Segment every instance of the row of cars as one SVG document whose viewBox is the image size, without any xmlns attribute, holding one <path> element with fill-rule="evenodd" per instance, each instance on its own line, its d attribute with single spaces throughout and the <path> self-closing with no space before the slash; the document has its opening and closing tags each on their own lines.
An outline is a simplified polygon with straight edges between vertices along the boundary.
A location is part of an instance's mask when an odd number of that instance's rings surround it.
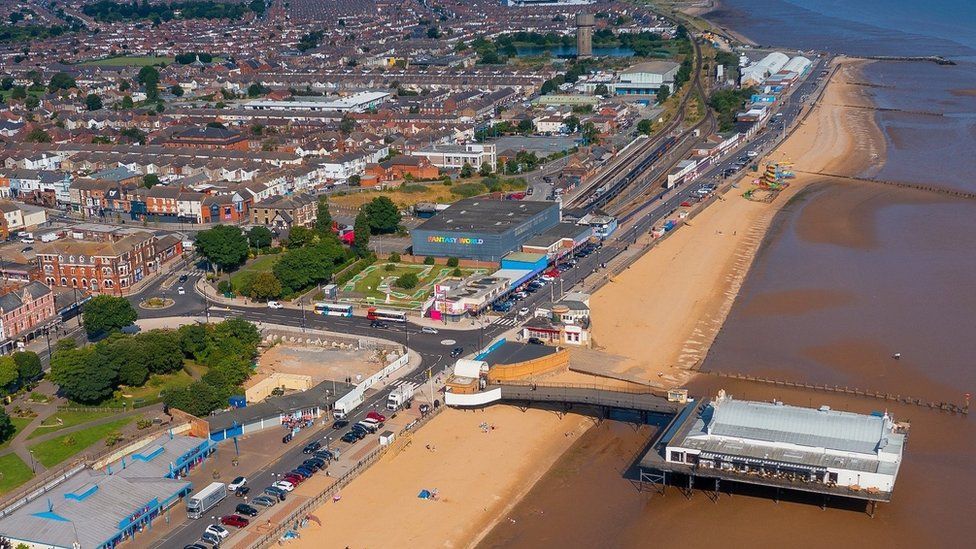
<svg viewBox="0 0 976 549">
<path fill-rule="evenodd" d="M 365 438 L 370 434 L 376 433 L 384 424 L 386 420 L 385 416 L 375 411 L 370 411 L 363 420 L 355 424 L 342 436 L 340 440 L 352 444 Z"/>
</svg>

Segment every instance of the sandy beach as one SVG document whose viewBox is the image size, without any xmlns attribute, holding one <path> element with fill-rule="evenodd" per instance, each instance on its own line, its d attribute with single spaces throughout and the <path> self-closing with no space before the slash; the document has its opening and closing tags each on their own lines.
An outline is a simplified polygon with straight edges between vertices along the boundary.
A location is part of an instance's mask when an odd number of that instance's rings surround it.
<svg viewBox="0 0 976 549">
<path fill-rule="evenodd" d="M 523 497 L 592 422 L 589 418 L 571 414 L 560 417 L 552 412 L 534 409 L 523 412 L 516 407 L 495 406 L 479 411 L 446 410 L 414 434 L 407 448 L 386 456 L 342 490 L 340 502 L 326 504 L 311 514 L 322 523 L 321 527 L 314 524 L 302 531 L 302 539 L 289 546 L 311 548 L 334 547 L 464 547 L 474 545 Z M 437 500 L 427 500 L 416 497 L 424 489 L 438 492 Z M 479 427 L 483 422 L 496 427 L 486 433 Z"/>
<path fill-rule="evenodd" d="M 763 160 L 793 162 L 799 175 L 772 203 L 752 202 L 741 197 L 756 176 L 746 175 L 719 201 L 713 204 L 595 294 L 591 301 L 595 345 L 611 353 L 628 358 L 613 370 L 615 374 L 665 387 L 685 384 L 702 361 L 728 313 L 776 212 L 812 182 L 825 179 L 815 174 L 859 175 L 884 160 L 884 139 L 874 123 L 869 99 L 858 77 L 863 60 L 838 59 L 836 71 L 822 97 L 787 140 Z"/>
<path fill-rule="evenodd" d="M 508 513 L 593 422 L 588 418 L 570 414 L 561 418 L 552 412 L 495 406 L 480 412 L 447 410 L 418 431 L 405 449 L 387 456 L 342 490 L 340 502 L 323 505 L 312 514 L 323 524 L 303 530 L 299 547 L 397 547 L 416 546 L 459 547 L 474 546 L 496 525 L 510 519 Z M 810 183 L 824 178 L 804 174 L 771 203 L 753 202 L 741 197 L 752 181 L 745 176 L 736 187 L 655 248 L 591 298 L 595 342 L 602 350 L 628 358 L 618 366 L 621 375 L 664 387 L 688 384 L 722 325 L 776 212 Z M 858 174 L 884 155 L 879 133 L 873 130 L 863 88 L 856 84 L 860 61 L 845 60 L 826 90 L 822 100 L 783 146 L 768 158 L 774 160 L 791 159 L 800 171 Z M 562 372 L 551 380 L 582 382 L 583 373 Z M 418 499 L 417 494 L 423 489 L 438 490 L 438 501 Z M 376 517 L 385 527 L 371 528 L 364 517 Z M 478 427 L 484 422 L 497 428 L 486 434 Z"/>
</svg>

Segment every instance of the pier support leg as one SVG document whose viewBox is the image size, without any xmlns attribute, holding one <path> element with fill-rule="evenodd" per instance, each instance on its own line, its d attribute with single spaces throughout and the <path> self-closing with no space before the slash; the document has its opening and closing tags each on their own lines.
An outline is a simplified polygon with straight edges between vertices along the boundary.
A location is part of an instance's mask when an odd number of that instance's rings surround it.
<svg viewBox="0 0 976 549">
<path fill-rule="evenodd" d="M 868 506 L 868 514 L 870 518 L 874 518 L 875 513 L 876 509 L 877 503 L 876 501 L 871 501 Z"/>
</svg>

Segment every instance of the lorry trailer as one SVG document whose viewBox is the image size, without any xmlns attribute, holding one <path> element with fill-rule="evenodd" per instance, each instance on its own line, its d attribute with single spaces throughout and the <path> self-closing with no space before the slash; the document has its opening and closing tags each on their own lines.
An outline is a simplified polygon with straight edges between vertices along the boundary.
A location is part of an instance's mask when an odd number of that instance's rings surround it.
<svg viewBox="0 0 976 549">
<path fill-rule="evenodd" d="M 225 483 L 214 482 L 187 499 L 186 507 L 188 517 L 192 519 L 197 519 L 203 516 L 206 512 L 214 507 L 228 496 Z"/>
</svg>

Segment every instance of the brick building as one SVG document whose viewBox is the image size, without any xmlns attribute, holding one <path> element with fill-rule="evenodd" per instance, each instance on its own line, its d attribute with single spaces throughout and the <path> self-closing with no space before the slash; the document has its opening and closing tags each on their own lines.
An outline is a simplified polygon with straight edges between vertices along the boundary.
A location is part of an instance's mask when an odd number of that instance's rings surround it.
<svg viewBox="0 0 976 549">
<path fill-rule="evenodd" d="M 49 323 L 54 319 L 56 312 L 54 301 L 54 292 L 46 285 L 38 281 L 31 282 L 14 288 L 0 296 L 0 338 L 4 349 L 10 347 L 9 341 L 32 335 L 40 327 Z"/>
<path fill-rule="evenodd" d="M 226 128 L 220 128 L 205 126 L 176 132 L 161 144 L 168 147 L 186 147 L 213 150 L 234 150 L 245 151 L 249 149 L 248 139 L 237 132 Z"/>
<path fill-rule="evenodd" d="M 293 194 L 259 202 L 251 207 L 251 223 L 268 227 L 274 229 L 289 229 L 295 226 L 313 227 L 317 216 L 317 199 L 311 194 Z"/>
<path fill-rule="evenodd" d="M 134 284 L 158 270 L 160 261 L 157 255 L 157 238 L 153 233 L 138 229 L 127 229 L 95 225 L 84 225 L 71 229 L 66 238 L 37 245 L 37 259 L 43 281 L 51 286 L 67 287 L 98 294 L 126 295 Z"/>
<path fill-rule="evenodd" d="M 378 182 L 402 180 L 408 177 L 415 180 L 423 180 L 436 179 L 439 175 L 439 170 L 426 157 L 401 155 L 378 163 L 366 165 L 365 176 L 375 176 Z"/>
</svg>

